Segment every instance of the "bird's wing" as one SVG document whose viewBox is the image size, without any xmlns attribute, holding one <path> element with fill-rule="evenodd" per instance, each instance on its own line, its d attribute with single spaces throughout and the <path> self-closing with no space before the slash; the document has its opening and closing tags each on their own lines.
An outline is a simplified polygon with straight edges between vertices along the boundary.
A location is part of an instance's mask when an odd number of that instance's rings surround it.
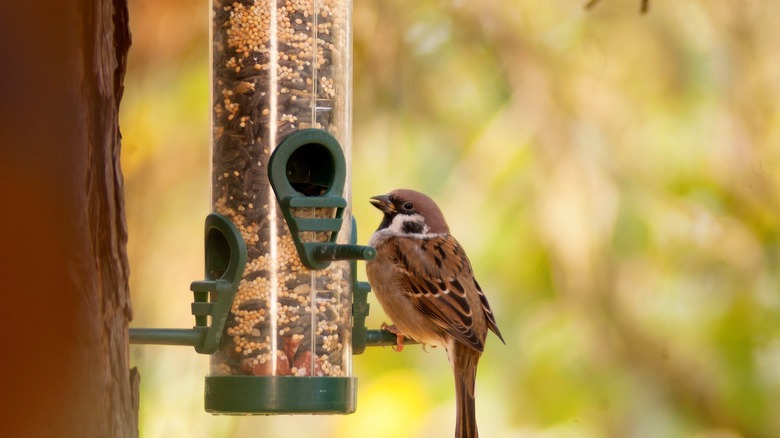
<svg viewBox="0 0 780 438">
<path fill-rule="evenodd" d="M 478 351 L 483 351 L 485 331 L 475 327 L 474 311 L 484 311 L 488 327 L 497 331 L 493 314 L 479 286 L 475 281 L 470 263 L 463 249 L 450 234 L 419 239 L 405 238 L 397 239 L 397 255 L 399 276 L 405 292 L 415 307 L 448 333 L 466 345 Z M 476 302 L 468 297 L 477 294 L 482 309 L 473 309 L 471 304 Z"/>
<path fill-rule="evenodd" d="M 474 277 L 474 282 L 478 292 L 483 311 L 485 312 L 486 318 L 488 324 L 488 328 L 495 333 L 502 343 L 506 344 L 500 331 L 497 326 L 496 320 L 492 310 L 479 284 Z"/>
</svg>

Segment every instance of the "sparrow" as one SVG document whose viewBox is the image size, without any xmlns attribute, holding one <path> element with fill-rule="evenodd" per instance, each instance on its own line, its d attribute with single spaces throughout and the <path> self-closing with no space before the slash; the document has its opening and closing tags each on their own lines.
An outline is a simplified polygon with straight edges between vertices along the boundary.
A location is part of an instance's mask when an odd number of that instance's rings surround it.
<svg viewBox="0 0 780 438">
<path fill-rule="evenodd" d="M 370 198 L 370 202 L 383 213 L 383 219 L 368 243 L 376 249 L 377 256 L 366 265 L 368 279 L 381 306 L 394 325 L 386 328 L 397 335 L 398 341 L 396 351 L 401 351 L 404 335 L 421 343 L 445 349 L 454 372 L 457 408 L 455 438 L 478 438 L 475 410 L 475 382 L 477 365 L 484 348 L 488 329 L 492 331 L 504 342 L 489 304 L 475 277 L 469 260 L 463 248 L 451 234 L 442 212 L 429 196 L 413 190 L 399 189 L 386 194 Z"/>
</svg>

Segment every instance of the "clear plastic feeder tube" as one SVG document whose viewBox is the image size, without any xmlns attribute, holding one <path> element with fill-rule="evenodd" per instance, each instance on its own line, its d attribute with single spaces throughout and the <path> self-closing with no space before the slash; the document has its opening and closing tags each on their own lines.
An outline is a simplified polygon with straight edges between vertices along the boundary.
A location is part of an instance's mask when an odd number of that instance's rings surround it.
<svg viewBox="0 0 780 438">
<path fill-rule="evenodd" d="M 212 0 L 212 134 L 212 210 L 231 219 L 241 232 L 248 248 L 247 266 L 231 309 L 220 349 L 212 356 L 211 375 L 298 376 L 351 376 L 351 306 L 349 262 L 335 262 L 325 269 L 312 271 L 302 265 L 268 178 L 269 158 L 278 144 L 294 131 L 307 128 L 321 129 L 336 137 L 350 162 L 350 0 Z M 335 209 L 307 208 L 294 213 L 300 217 L 333 217 Z M 351 224 L 350 211 L 347 207 L 337 243 L 347 243 Z M 304 183 L 294 187 L 305 195 L 318 196 L 324 188 Z M 329 233 L 308 232 L 301 237 L 308 241 L 327 241 Z M 349 168 L 348 164 L 344 198 L 349 200 Z"/>
</svg>

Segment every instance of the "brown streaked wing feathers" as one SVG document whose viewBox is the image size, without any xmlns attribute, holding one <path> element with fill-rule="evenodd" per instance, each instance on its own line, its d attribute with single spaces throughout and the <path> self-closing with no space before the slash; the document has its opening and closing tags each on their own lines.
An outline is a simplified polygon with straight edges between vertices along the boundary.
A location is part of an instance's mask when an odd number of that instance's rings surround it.
<svg viewBox="0 0 780 438">
<path fill-rule="evenodd" d="M 483 351 L 485 333 L 479 333 L 474 330 L 473 311 L 467 297 L 470 289 L 474 289 L 471 293 L 481 294 L 473 278 L 471 266 L 463 250 L 455 239 L 448 235 L 426 238 L 421 247 L 419 241 L 414 239 L 397 239 L 397 257 L 402 267 L 400 271 L 402 276 L 401 281 L 410 300 L 419 311 L 427 316 L 446 332 L 468 346 L 478 351 Z M 492 312 L 484 314 L 489 320 L 488 324 L 493 328 Z M 480 297 L 483 308 L 488 302 Z"/>
</svg>

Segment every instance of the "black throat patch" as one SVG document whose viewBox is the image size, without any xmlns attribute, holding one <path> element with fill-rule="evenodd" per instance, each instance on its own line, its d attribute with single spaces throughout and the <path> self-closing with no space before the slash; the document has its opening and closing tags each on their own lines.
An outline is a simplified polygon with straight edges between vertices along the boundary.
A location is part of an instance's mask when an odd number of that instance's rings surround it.
<svg viewBox="0 0 780 438">
<path fill-rule="evenodd" d="M 394 217 L 395 217 L 394 213 L 393 215 L 385 214 L 382 221 L 377 229 L 377 231 L 388 228 L 392 223 Z"/>
<path fill-rule="evenodd" d="M 422 224 L 418 222 L 414 221 L 405 221 L 402 226 L 403 233 L 408 234 L 423 234 L 424 228 Z"/>
</svg>

